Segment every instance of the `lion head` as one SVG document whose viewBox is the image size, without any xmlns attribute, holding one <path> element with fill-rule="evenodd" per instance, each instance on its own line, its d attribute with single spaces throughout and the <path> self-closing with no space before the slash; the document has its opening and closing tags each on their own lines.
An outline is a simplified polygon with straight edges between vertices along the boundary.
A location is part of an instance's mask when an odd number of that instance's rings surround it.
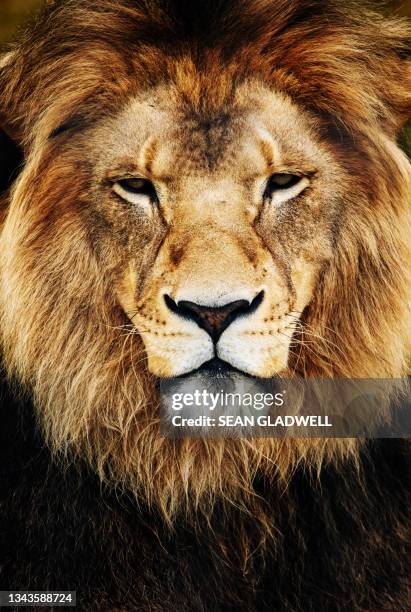
<svg viewBox="0 0 411 612">
<path fill-rule="evenodd" d="M 208 1 L 192 9 L 186 2 L 80 1 L 52 3 L 1 64 L 0 110 L 3 128 L 23 151 L 24 164 L 1 200 L 0 299 L 2 357 L 7 373 L 32 395 L 47 442 L 60 456 L 86 458 L 103 477 L 159 505 L 169 519 L 181 506 L 206 507 L 219 495 L 232 500 L 252 499 L 252 481 L 258 470 L 273 478 L 287 475 L 299 461 L 318 467 L 323 461 L 355 455 L 358 443 L 351 440 L 170 440 L 159 437 L 158 378 L 182 376 L 216 362 L 245 376 L 400 377 L 405 373 L 409 336 L 410 209 L 406 199 L 410 184 L 409 163 L 395 141 L 410 112 L 410 71 L 405 59 L 407 28 L 398 20 L 384 20 L 372 13 L 331 1 L 232 1 L 222 5 Z"/>
</svg>

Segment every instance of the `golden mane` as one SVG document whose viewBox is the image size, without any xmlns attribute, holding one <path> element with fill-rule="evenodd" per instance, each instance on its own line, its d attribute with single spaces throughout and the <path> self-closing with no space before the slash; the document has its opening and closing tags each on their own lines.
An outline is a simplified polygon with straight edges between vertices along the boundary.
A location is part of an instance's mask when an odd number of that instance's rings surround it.
<svg viewBox="0 0 411 612">
<path fill-rule="evenodd" d="M 78 213 L 87 200 L 88 166 L 79 153 L 67 147 L 60 153 L 58 135 L 85 127 L 117 112 L 136 92 L 170 80 L 194 107 L 220 107 L 239 83 L 254 77 L 283 93 L 318 119 L 322 139 L 350 172 L 352 188 L 335 235 L 335 256 L 322 274 L 303 322 L 318 336 L 314 346 L 299 343 L 298 374 L 305 376 L 346 377 L 399 377 L 405 374 L 409 346 L 410 248 L 409 165 L 395 141 L 411 110 L 411 70 L 405 59 L 408 32 L 402 21 L 384 19 L 364 8 L 331 0 L 233 0 L 224 4 L 208 1 L 191 8 L 189 2 L 79 1 L 54 3 L 24 35 L 0 73 L 0 115 L 5 129 L 16 136 L 25 153 L 25 165 L 10 192 L 3 197 L 4 219 L 0 240 L 0 324 L 4 368 L 33 396 L 47 441 L 56 452 L 69 458 L 84 457 L 105 478 L 136 493 L 159 507 L 170 521 L 179 509 L 208 511 L 218 497 L 251 509 L 258 503 L 253 493 L 253 478 L 260 470 L 273 479 L 286 478 L 300 461 L 317 470 L 325 461 L 356 457 L 357 442 L 346 440 L 167 440 L 158 435 L 158 400 L 154 381 L 145 369 L 143 345 L 137 336 L 120 337 L 125 318 L 112 293 L 114 269 L 100 269 Z"/>
</svg>

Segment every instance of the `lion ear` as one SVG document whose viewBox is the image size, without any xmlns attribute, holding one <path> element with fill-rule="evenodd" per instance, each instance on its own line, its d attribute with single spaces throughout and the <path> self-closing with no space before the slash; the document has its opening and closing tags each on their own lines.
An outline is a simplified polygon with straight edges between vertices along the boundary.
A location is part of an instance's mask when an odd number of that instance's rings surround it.
<svg viewBox="0 0 411 612">
<path fill-rule="evenodd" d="M 22 143 L 23 140 L 21 132 L 15 122 L 8 116 L 7 109 L 3 107 L 0 94 L 0 195 L 6 191 L 11 185 L 16 177 L 22 165 L 24 157 Z M 10 52 L 0 57 L 0 81 L 2 89 L 6 84 L 2 78 L 8 66 L 13 60 L 14 52 Z"/>
</svg>

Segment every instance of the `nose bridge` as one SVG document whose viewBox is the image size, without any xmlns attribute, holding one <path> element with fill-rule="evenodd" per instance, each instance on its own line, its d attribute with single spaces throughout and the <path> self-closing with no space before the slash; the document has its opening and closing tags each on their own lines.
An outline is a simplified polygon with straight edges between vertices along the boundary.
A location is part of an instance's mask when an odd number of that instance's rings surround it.
<svg viewBox="0 0 411 612">
<path fill-rule="evenodd" d="M 200 267 L 202 271 L 206 268 L 210 275 L 219 274 L 222 269 L 228 272 L 235 271 L 226 267 L 237 264 L 241 261 L 244 265 L 244 272 L 250 263 L 249 253 L 251 250 L 251 236 L 247 236 L 246 231 L 238 226 L 233 226 L 220 225 L 214 220 L 199 226 L 196 225 L 191 228 L 189 242 L 186 259 L 186 266 Z"/>
<path fill-rule="evenodd" d="M 173 223 L 176 228 L 180 228 L 182 233 L 195 236 L 200 236 L 205 239 L 214 233 L 221 232 L 231 234 L 250 231 L 252 227 L 247 228 L 247 221 L 245 213 L 247 199 L 242 186 L 231 180 L 209 180 L 203 176 L 195 177 L 177 191 L 175 200 L 173 204 Z"/>
<path fill-rule="evenodd" d="M 199 225 L 193 225 L 172 239 L 169 246 L 171 260 L 174 265 L 174 299 L 181 301 L 187 300 L 201 304 L 217 306 L 224 305 L 227 301 L 242 300 L 252 301 L 258 291 L 255 285 L 255 263 L 257 259 L 257 245 L 251 234 L 234 225 L 218 224 L 215 220 L 209 221 Z"/>
</svg>

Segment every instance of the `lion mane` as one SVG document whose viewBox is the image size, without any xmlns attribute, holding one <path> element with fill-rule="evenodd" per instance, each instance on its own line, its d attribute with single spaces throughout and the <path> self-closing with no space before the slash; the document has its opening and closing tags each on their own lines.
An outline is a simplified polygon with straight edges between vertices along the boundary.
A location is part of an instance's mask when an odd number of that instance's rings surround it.
<svg viewBox="0 0 411 612">
<path fill-rule="evenodd" d="M 116 269 L 102 269 L 90 239 L 90 229 L 80 214 L 88 203 L 90 170 L 87 159 L 70 146 L 70 135 L 118 112 L 138 92 L 163 83 L 172 83 L 196 110 L 220 108 L 238 84 L 256 78 L 287 96 L 317 119 L 321 139 L 351 176 L 351 195 L 334 230 L 334 256 L 322 271 L 311 302 L 303 314 L 295 372 L 304 377 L 399 378 L 406 375 L 409 352 L 410 243 L 409 164 L 396 141 L 411 112 L 411 71 L 407 60 L 409 31 L 401 20 L 384 18 L 356 2 L 331 0 L 229 0 L 225 2 L 75 0 L 50 3 L 5 57 L 0 70 L 0 123 L 4 131 L 2 143 L 11 151 L 4 158 L 2 185 L 8 185 L 0 199 L 0 317 L 1 353 L 7 383 L 35 407 L 37 423 L 57 465 L 72 466 L 81 461 L 91 466 L 103 483 L 114 484 L 120 494 L 132 494 L 173 529 L 182 515 L 194 525 L 202 518 L 211 526 L 216 507 L 226 516 L 236 509 L 239 552 L 246 577 L 253 550 L 277 539 L 277 527 L 256 483 L 260 477 L 284 493 L 300 468 L 315 481 L 326 468 L 344 475 L 351 465 L 359 482 L 364 478 L 364 445 L 357 440 L 293 439 L 235 440 L 167 439 L 159 436 L 159 403 L 155 382 L 146 369 L 143 346 L 137 335 L 125 337 L 121 327 L 128 323 L 112 292 Z M 241 514 L 255 517 L 251 535 L 246 532 Z M 225 555 L 229 546 L 220 538 L 215 554 Z M 304 342 L 304 327 L 311 330 L 310 342 Z M 353 509 L 358 525 L 366 519 Z M 402 531 L 398 519 L 394 531 Z"/>
</svg>

